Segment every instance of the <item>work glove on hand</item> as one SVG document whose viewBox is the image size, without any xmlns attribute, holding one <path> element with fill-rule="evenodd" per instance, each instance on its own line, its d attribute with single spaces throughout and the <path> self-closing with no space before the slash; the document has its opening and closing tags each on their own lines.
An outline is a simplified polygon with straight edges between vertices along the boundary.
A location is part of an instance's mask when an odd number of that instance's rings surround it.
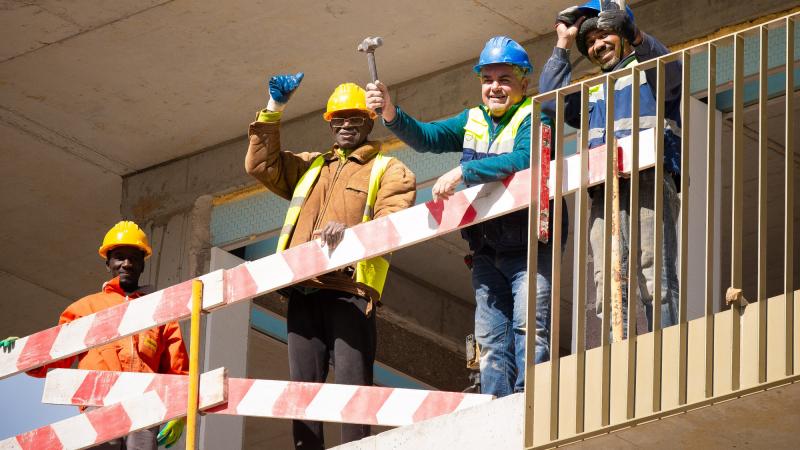
<svg viewBox="0 0 800 450">
<path fill-rule="evenodd" d="M 16 336 L 11 336 L 1 341 L 0 342 L 0 348 L 4 352 L 9 352 L 14 349 L 15 341 L 20 338 Z"/>
<path fill-rule="evenodd" d="M 159 446 L 164 446 L 169 448 L 177 442 L 182 435 L 186 422 L 185 417 L 168 421 L 157 435 L 157 442 Z"/>
<path fill-rule="evenodd" d="M 558 13 L 556 20 L 557 23 L 562 23 L 568 26 L 574 25 L 580 18 L 584 17 L 583 11 L 577 6 L 572 6 Z"/>
<path fill-rule="evenodd" d="M 294 75 L 286 74 L 272 76 L 269 81 L 269 89 L 270 99 L 266 109 L 275 112 L 282 111 L 294 92 L 300 84 L 304 76 L 304 72 L 299 72 Z"/>
<path fill-rule="evenodd" d="M 635 42 L 640 32 L 632 19 L 628 15 L 626 10 L 620 10 L 616 3 L 611 3 L 608 9 L 604 10 L 599 13 L 597 25 L 598 29 L 613 31 L 618 33 L 626 40 L 632 44 Z"/>
</svg>

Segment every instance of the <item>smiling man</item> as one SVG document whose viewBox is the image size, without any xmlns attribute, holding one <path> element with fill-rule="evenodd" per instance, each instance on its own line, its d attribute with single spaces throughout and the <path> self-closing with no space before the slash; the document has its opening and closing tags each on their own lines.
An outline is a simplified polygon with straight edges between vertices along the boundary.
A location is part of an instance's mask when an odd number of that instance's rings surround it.
<svg viewBox="0 0 800 450">
<path fill-rule="evenodd" d="M 479 80 L 483 104 L 444 120 L 427 123 L 416 120 L 394 104 L 386 86 L 379 82 L 367 85 L 367 105 L 372 111 L 382 107 L 382 117 L 387 128 L 417 152 L 462 152 L 461 164 L 438 178 L 432 189 L 434 199 L 448 199 L 462 181 L 468 186 L 503 180 L 518 171 L 527 169 L 530 163 L 531 101 L 526 95 L 532 65 L 525 49 L 509 37 L 497 36 L 488 40 L 474 68 Z M 480 348 L 481 392 L 501 397 L 524 389 L 527 280 L 528 212 L 523 210 L 466 228 L 461 231 L 472 252 L 472 280 L 476 298 L 475 335 Z M 535 363 L 549 360 L 549 348 L 552 242 L 539 243 L 536 303 L 536 346 Z M 551 123 L 546 116 L 541 116 L 545 123 Z"/>
<path fill-rule="evenodd" d="M 324 119 L 329 122 L 334 144 L 323 152 L 293 153 L 280 148 L 280 121 L 285 105 L 302 80 L 304 74 L 272 76 L 269 83 L 270 101 L 249 129 L 249 146 L 245 162 L 246 171 L 278 196 L 291 201 L 279 239 L 277 251 L 297 246 L 316 238 L 331 251 L 339 244 L 346 228 L 413 206 L 416 185 L 413 173 L 399 160 L 381 154 L 381 142 L 368 140 L 375 115 L 366 108 L 364 90 L 352 83 L 341 84 L 336 88 L 328 101 Z M 388 270 L 388 260 L 379 256 L 296 285 L 290 289 L 287 319 L 290 380 L 321 383 L 326 380 L 331 359 L 334 363 L 336 383 L 372 386 L 376 344 L 375 307 L 379 302 Z M 321 422 L 292 421 L 295 449 L 321 449 L 325 447 Z M 370 426 L 342 424 L 342 443 L 358 440 L 370 434 Z"/>
<path fill-rule="evenodd" d="M 71 367 L 76 359 L 78 369 L 173 374 L 182 375 L 188 374 L 188 359 L 180 328 L 176 322 L 172 322 L 92 349 L 76 356 L 69 357 L 27 372 L 30 376 L 45 377 L 48 369 Z M 149 293 L 150 289 L 139 285 L 139 280 L 145 266 L 145 261 L 152 253 L 146 234 L 133 221 L 120 221 L 107 232 L 99 251 L 112 278 L 104 284 L 101 292 L 84 297 L 68 306 L 60 316 L 59 325 L 67 323 L 137 298 Z M 170 447 L 180 438 L 185 424 L 185 418 L 169 421 L 160 432 L 158 427 L 136 431 L 123 438 L 110 441 L 92 448 L 100 450 L 156 450 L 159 445 Z M 13 337 L 2 341 L 8 343 L 13 346 Z"/>
<path fill-rule="evenodd" d="M 678 294 L 676 221 L 680 202 L 677 190 L 680 175 L 681 125 L 680 109 L 681 97 L 681 63 L 675 61 L 666 64 L 665 76 L 664 164 L 663 197 L 663 265 L 661 294 L 654 293 L 654 200 L 655 172 L 652 168 L 641 172 L 639 189 L 640 245 L 639 263 L 635 274 L 646 282 L 639 283 L 639 294 L 651 330 L 654 297 L 658 299 L 661 309 L 661 327 L 676 324 Z M 621 69 L 669 53 L 668 49 L 656 39 L 637 28 L 631 9 L 623 11 L 613 2 L 593 0 L 581 6 L 573 6 L 561 12 L 556 20 L 557 42 L 551 57 L 544 66 L 540 79 L 540 90 L 544 92 L 568 85 L 571 80 L 570 50 L 573 45 L 595 65 L 605 72 Z M 590 222 L 590 248 L 595 263 L 596 313 L 602 315 L 603 282 L 604 276 L 602 269 L 604 237 L 604 201 L 603 186 L 596 186 L 589 189 L 591 199 Z M 631 110 L 632 76 L 617 78 L 614 89 L 614 128 L 616 138 L 630 136 L 632 124 Z M 589 109 L 589 149 L 605 145 L 606 95 L 602 86 L 590 87 Z M 642 131 L 656 126 L 656 72 L 652 69 L 646 71 L 638 89 L 640 97 L 639 122 Z M 628 255 L 629 236 L 630 182 L 623 177 L 620 181 L 621 254 Z M 571 126 L 580 128 L 581 94 L 573 94 L 565 97 L 565 121 Z M 627 322 L 627 258 L 622 259 L 623 322 Z M 548 103 L 542 109 L 554 116 L 554 104 Z"/>
</svg>

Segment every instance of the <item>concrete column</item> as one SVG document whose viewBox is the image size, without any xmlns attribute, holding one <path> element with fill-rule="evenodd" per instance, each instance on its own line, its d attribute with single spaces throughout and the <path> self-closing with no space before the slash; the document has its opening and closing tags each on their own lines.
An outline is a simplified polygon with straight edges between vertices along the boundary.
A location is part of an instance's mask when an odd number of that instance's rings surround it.
<svg viewBox="0 0 800 450">
<path fill-rule="evenodd" d="M 232 377 L 246 377 L 246 369 L 250 315 L 250 300 L 212 313 L 206 317 L 203 372 L 223 366 L 228 369 L 228 375 Z M 243 441 L 244 418 L 237 416 L 207 415 L 201 420 L 200 439 L 200 449 L 218 449 L 241 450 Z M 212 270 L 231 268 L 243 262 L 243 260 L 221 249 L 213 247 L 210 255 L 211 259 L 210 266 Z"/>
</svg>

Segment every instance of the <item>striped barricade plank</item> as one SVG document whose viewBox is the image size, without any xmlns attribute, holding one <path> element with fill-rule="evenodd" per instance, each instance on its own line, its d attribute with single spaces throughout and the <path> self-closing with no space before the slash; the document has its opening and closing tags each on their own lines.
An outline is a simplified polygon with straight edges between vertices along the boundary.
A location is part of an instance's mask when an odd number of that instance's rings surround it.
<svg viewBox="0 0 800 450">
<path fill-rule="evenodd" d="M 204 309 L 211 310 L 285 287 L 355 263 L 360 260 L 400 249 L 526 207 L 528 203 L 530 171 L 524 170 L 501 182 L 488 183 L 460 191 L 446 201 L 432 201 L 347 229 L 339 246 L 332 253 L 317 240 L 226 270 L 205 275 Z M 158 292 L 75 321 L 22 338 L 11 352 L 0 354 L 0 379 L 23 371 L 32 369 L 167 322 L 189 318 L 190 280 Z M 602 184 L 605 174 L 605 147 L 589 150 L 589 185 Z M 564 194 L 572 192 L 580 187 L 580 160 L 577 154 L 564 160 Z M 653 165 L 653 129 L 641 132 L 640 170 Z M 623 172 L 630 172 L 630 137 L 618 140 L 621 149 Z"/>
<path fill-rule="evenodd" d="M 60 450 L 83 449 L 127 435 L 135 431 L 155 426 L 178 417 L 185 416 L 187 411 L 188 377 L 163 375 L 141 374 L 135 385 L 140 386 L 149 380 L 151 387 L 144 392 L 136 391 L 129 378 L 120 377 L 119 373 L 111 372 L 101 375 L 94 371 L 73 371 L 65 368 L 51 372 L 57 382 L 46 384 L 45 397 L 58 398 L 57 392 L 62 393 L 61 400 L 69 396 L 69 400 L 61 403 L 85 405 L 107 405 L 26 433 L 0 441 L 0 450 L 30 450 L 37 449 Z M 221 368 L 203 375 L 199 409 L 204 410 L 226 402 L 227 388 L 225 369 Z M 106 401 L 113 390 L 113 385 L 123 381 L 126 386 L 120 386 L 119 391 L 123 393 L 130 387 L 131 395 L 117 402 Z M 81 402 L 80 395 L 88 397 L 89 402 Z M 106 395 L 97 395 L 103 391 Z M 89 388 L 89 383 L 96 387 Z"/>
<path fill-rule="evenodd" d="M 173 321 L 181 320 L 190 317 L 191 291 L 192 280 L 189 280 L 131 301 L 111 307 L 94 314 L 22 338 L 16 341 L 13 349 L 9 352 L 0 353 L 0 379 L 84 352 L 89 349 Z M 223 271 L 219 270 L 199 277 L 204 283 L 203 308 L 209 310 L 224 303 Z"/>
<path fill-rule="evenodd" d="M 489 395 L 366 386 L 227 378 L 227 402 L 205 411 L 218 414 L 394 426 L 407 425 L 490 401 L 495 397 Z M 185 398 L 187 376 L 60 369 L 49 373 L 43 396 L 44 403 L 65 404 L 81 406 L 107 406 L 155 391 L 167 396 Z M 200 388 L 201 404 L 209 404 L 204 399 L 210 395 L 205 390 L 217 388 L 219 375 L 207 381 L 213 371 L 202 375 Z"/>
<path fill-rule="evenodd" d="M 324 383 L 307 383 L 271 380 L 256 380 L 229 378 L 229 398 L 227 404 L 210 409 L 208 413 L 261 417 L 391 426 L 403 426 L 491 401 L 494 397 L 490 395 L 367 386 L 359 386 Z"/>
</svg>

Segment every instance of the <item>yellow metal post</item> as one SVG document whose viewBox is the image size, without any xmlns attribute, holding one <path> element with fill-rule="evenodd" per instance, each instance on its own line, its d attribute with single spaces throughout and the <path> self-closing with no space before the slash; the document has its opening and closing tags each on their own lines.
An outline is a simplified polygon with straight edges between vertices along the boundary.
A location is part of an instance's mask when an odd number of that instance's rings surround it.
<svg viewBox="0 0 800 450">
<path fill-rule="evenodd" d="M 189 385 L 187 407 L 186 450 L 195 450 L 197 424 L 199 392 L 199 360 L 200 338 L 200 328 L 201 312 L 203 292 L 203 281 L 194 279 L 192 287 L 192 308 L 190 328 L 190 340 Z"/>
</svg>

